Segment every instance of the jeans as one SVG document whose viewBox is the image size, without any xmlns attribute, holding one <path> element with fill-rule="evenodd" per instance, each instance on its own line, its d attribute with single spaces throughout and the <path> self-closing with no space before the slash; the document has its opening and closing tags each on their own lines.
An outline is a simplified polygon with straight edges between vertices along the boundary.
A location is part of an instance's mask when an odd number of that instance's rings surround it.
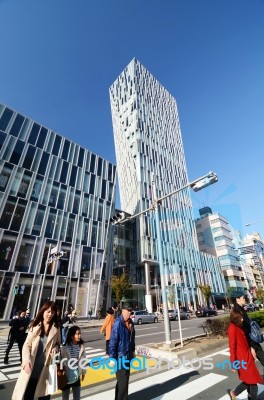
<svg viewBox="0 0 264 400">
<path fill-rule="evenodd" d="M 62 344 L 66 343 L 66 339 L 67 335 L 68 327 L 64 328 L 63 326 L 62 331 Z"/>
<path fill-rule="evenodd" d="M 81 393 L 80 378 L 78 381 L 72 384 L 67 384 L 62 390 L 62 400 L 69 400 L 70 392 L 70 388 L 72 388 L 73 396 L 73 400 L 80 400 L 80 391 Z"/>
</svg>

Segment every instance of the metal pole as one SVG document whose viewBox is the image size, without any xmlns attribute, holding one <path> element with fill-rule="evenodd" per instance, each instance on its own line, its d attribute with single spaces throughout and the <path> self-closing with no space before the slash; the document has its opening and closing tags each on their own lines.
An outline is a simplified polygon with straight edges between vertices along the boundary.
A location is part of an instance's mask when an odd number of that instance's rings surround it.
<svg viewBox="0 0 264 400">
<path fill-rule="evenodd" d="M 166 344 L 170 345 L 171 343 L 171 335 L 169 323 L 168 307 L 167 298 L 166 286 L 165 277 L 165 271 L 163 259 L 162 245 L 160 228 L 159 207 L 159 203 L 158 203 L 154 200 L 153 204 L 155 208 L 154 210 L 155 214 L 155 219 L 157 235 L 157 241 L 158 255 L 160 272 L 161 284 L 162 297 L 163 305 L 164 325 L 165 333 L 165 340 Z M 153 192 L 155 196 L 156 198 L 156 195 L 155 184 L 153 180 Z"/>
<path fill-rule="evenodd" d="M 41 304 L 41 300 L 43 292 L 43 290 L 45 283 L 47 271 L 47 268 L 49 264 L 49 259 L 51 248 L 51 244 L 49 244 L 48 252 L 47 257 L 45 264 L 45 268 L 40 291 L 38 304 L 37 313 L 40 308 Z"/>
<path fill-rule="evenodd" d="M 176 277 L 176 273 L 174 273 L 174 277 L 175 293 L 176 307 L 178 315 L 179 330 L 180 336 L 181 347 L 183 347 L 183 342 L 182 331 L 181 324 L 180 311 L 179 307 L 178 290 Z M 175 268 L 175 265 L 174 266 Z"/>
</svg>

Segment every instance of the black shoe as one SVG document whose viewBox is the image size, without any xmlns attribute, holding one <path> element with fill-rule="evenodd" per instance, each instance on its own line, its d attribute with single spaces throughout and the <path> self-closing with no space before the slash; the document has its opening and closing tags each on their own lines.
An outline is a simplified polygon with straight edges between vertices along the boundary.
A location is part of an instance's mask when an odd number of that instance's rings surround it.
<svg viewBox="0 0 264 400">
<path fill-rule="evenodd" d="M 4 360 L 4 364 L 8 364 L 8 358 L 5 357 Z"/>
</svg>

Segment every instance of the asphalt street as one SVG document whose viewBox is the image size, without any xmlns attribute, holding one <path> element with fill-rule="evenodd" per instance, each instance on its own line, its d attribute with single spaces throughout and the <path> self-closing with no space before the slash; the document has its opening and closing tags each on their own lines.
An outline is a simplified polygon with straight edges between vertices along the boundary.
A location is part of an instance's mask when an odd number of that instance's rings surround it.
<svg viewBox="0 0 264 400">
<path fill-rule="evenodd" d="M 228 348 L 219 349 L 211 349 L 211 369 L 205 369 L 201 359 L 194 362 L 190 365 L 173 368 L 165 364 L 158 368 L 153 368 L 148 371 L 133 371 L 130 379 L 129 400 L 172 400 L 176 398 L 182 400 L 192 400 L 196 399 L 211 400 L 228 400 L 227 390 L 239 384 L 238 377 L 228 369 L 221 369 L 222 362 L 229 359 Z M 114 399 L 115 376 L 106 371 L 94 371 L 88 368 L 81 394 L 82 399 L 98 400 L 106 398 L 110 400 Z M 20 367 L 18 360 L 19 356 L 17 348 L 13 348 L 10 355 L 10 364 L 6 367 L 2 362 L 6 344 L 6 340 L 2 335 L 0 345 L 0 399 L 10 400 Z M 100 322 L 86 330 L 86 323 L 82 321 L 82 336 L 86 344 L 86 354 L 88 359 L 100 356 L 105 358 L 105 341 L 103 336 L 99 334 Z M 164 325 L 162 321 L 157 324 L 147 324 L 136 327 L 136 344 L 140 345 L 164 341 Z M 199 335 L 203 333 L 202 324 L 205 319 L 192 318 L 186 321 L 181 321 L 183 338 Z M 177 321 L 171 321 L 171 328 L 172 340 L 179 340 L 179 325 Z M 264 400 L 264 387 L 260 386 L 260 399 Z M 247 399 L 244 394 L 237 399 Z M 55 398 L 61 398 L 60 394 L 51 397 Z"/>
</svg>

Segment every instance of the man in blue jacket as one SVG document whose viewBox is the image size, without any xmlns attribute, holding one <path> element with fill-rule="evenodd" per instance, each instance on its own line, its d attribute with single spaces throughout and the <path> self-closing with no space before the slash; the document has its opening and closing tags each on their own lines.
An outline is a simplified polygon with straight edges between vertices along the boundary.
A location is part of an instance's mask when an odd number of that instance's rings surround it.
<svg viewBox="0 0 264 400">
<path fill-rule="evenodd" d="M 130 317 L 133 308 L 127 307 L 122 308 L 122 314 L 116 320 L 113 327 L 110 340 L 109 347 L 109 357 L 115 359 L 117 363 L 116 378 L 117 380 L 115 392 L 115 400 L 127 400 L 128 396 L 128 388 L 130 372 L 130 361 L 134 358 L 135 344 L 135 332 L 134 325 Z"/>
</svg>

